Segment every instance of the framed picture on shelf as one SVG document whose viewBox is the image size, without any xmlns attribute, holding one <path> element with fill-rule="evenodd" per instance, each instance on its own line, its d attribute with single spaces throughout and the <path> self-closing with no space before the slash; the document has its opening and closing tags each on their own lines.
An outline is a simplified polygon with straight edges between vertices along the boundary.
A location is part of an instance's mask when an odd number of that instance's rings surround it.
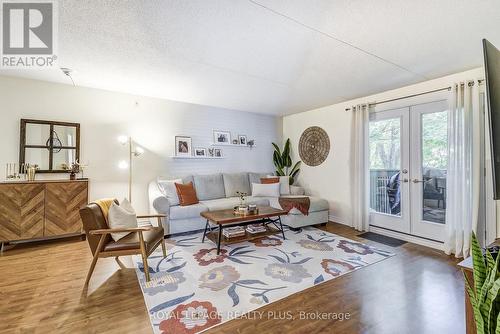
<svg viewBox="0 0 500 334">
<path fill-rule="evenodd" d="M 238 135 L 238 144 L 241 145 L 247 146 L 247 136 L 245 135 Z"/>
<path fill-rule="evenodd" d="M 215 145 L 220 144 L 231 144 L 231 136 L 230 132 L 226 131 L 221 131 L 215 130 L 213 131 L 214 139 L 214 143 Z"/>
<path fill-rule="evenodd" d="M 214 156 L 217 157 L 222 157 L 222 150 L 220 149 L 214 149 Z"/>
<path fill-rule="evenodd" d="M 215 155 L 215 148 L 208 148 L 208 156 L 210 157 L 214 157 Z"/>
<path fill-rule="evenodd" d="M 199 148 L 194 148 L 194 155 L 197 157 L 206 157 L 207 155 L 206 148 L 201 148 L 197 147 Z"/>
<path fill-rule="evenodd" d="M 178 156 L 192 156 L 192 141 L 191 137 L 183 136 L 175 136 L 175 155 Z"/>
</svg>

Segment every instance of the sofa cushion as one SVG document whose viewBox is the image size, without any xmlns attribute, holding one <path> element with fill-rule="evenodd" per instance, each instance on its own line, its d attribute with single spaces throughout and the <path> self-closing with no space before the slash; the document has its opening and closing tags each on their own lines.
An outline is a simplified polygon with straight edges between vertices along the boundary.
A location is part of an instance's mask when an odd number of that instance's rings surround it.
<svg viewBox="0 0 500 334">
<path fill-rule="evenodd" d="M 309 213 L 329 210 L 329 205 L 327 200 L 317 197 L 305 196 L 310 198 L 310 204 Z M 273 207 L 281 209 L 281 206 L 279 205 L 278 198 L 269 198 L 270 204 Z M 301 215 L 300 211 L 296 209 L 292 209 L 289 213 L 289 214 L 294 215 Z M 305 197 L 303 196 L 298 196 L 291 195 L 287 196 L 281 196 L 284 197 Z"/>
<path fill-rule="evenodd" d="M 193 182 L 194 185 L 194 180 L 192 175 L 190 175 L 182 177 L 182 183 L 184 184 L 188 184 L 189 182 Z"/>
<path fill-rule="evenodd" d="M 168 218 L 171 220 L 182 219 L 196 218 L 200 218 L 200 213 L 204 211 L 208 211 L 208 207 L 206 206 L 202 203 L 192 205 L 188 206 L 174 206 L 170 207 L 170 213 Z"/>
<path fill-rule="evenodd" d="M 202 201 L 201 203 L 207 207 L 209 211 L 213 211 L 220 210 L 230 209 L 238 205 L 240 201 L 238 197 L 231 197 L 229 198 L 223 198 L 210 200 Z"/>
<path fill-rule="evenodd" d="M 222 174 L 212 174 L 210 175 L 195 175 L 193 176 L 196 192 L 199 200 L 202 201 L 221 198 L 224 198 L 225 196 L 224 184 Z"/>
<path fill-rule="evenodd" d="M 225 197 L 234 197 L 238 196 L 236 192 L 243 192 L 249 194 L 251 192 L 249 180 L 248 173 L 224 173 L 223 178 L 225 193 Z"/>
<path fill-rule="evenodd" d="M 261 206 L 269 206 L 270 204 L 270 202 L 268 198 L 264 197 L 258 197 L 248 196 L 246 199 L 246 204 L 253 204 Z"/>
<path fill-rule="evenodd" d="M 157 181 L 158 187 L 164 196 L 167 198 L 171 205 L 176 206 L 174 205 L 179 205 L 179 199 L 176 188 L 175 183 L 183 184 L 183 183 L 182 179 L 178 178 L 180 179 L 168 180 L 161 180 L 161 179 Z"/>
<path fill-rule="evenodd" d="M 239 197 L 232 197 L 228 198 L 217 199 L 204 201 L 200 202 L 207 207 L 211 211 L 220 210 L 231 209 L 238 205 L 239 205 L 240 201 Z M 262 206 L 269 206 L 269 199 L 262 197 L 257 197 L 247 196 L 244 204 L 254 204 Z"/>
<path fill-rule="evenodd" d="M 250 187 L 252 183 L 261 183 L 260 179 L 263 178 L 267 177 L 268 173 L 255 173 L 252 172 L 248 173 L 248 175 Z"/>
<path fill-rule="evenodd" d="M 279 178 L 280 188 L 280 194 L 281 196 L 290 195 L 290 184 L 289 186 L 290 177 L 288 176 L 278 176 L 268 175 L 267 178 L 273 178 L 277 177 Z"/>
<path fill-rule="evenodd" d="M 305 195 L 305 189 L 299 186 L 295 186 L 291 185 L 290 188 L 290 195 Z"/>
<path fill-rule="evenodd" d="M 253 196 L 266 197 L 276 197 L 276 198 L 280 196 L 280 183 L 264 184 L 256 183 L 252 183 L 252 194 Z"/>
</svg>

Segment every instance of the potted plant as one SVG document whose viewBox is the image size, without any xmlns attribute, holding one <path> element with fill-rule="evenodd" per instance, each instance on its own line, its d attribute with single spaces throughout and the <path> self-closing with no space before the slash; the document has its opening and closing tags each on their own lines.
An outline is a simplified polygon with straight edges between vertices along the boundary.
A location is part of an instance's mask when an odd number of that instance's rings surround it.
<svg viewBox="0 0 500 334">
<path fill-rule="evenodd" d="M 473 310 L 477 330 L 477 334 L 487 334 L 500 333 L 500 327 L 498 323 L 500 319 L 500 274 L 498 270 L 500 255 L 494 260 L 490 252 L 487 249 L 484 256 L 475 234 L 473 232 L 472 237 L 473 280 L 473 285 L 465 278 L 465 284 Z"/>
<path fill-rule="evenodd" d="M 301 161 L 297 161 L 293 166 L 294 167 L 290 169 L 292 166 L 292 160 L 290 156 L 290 140 L 289 137 L 286 141 L 282 151 L 280 149 L 278 145 L 274 143 L 271 144 L 274 146 L 273 161 L 274 165 L 276 168 L 276 176 L 289 176 L 289 183 L 291 186 L 294 182 L 296 175 L 299 174 Z"/>
<path fill-rule="evenodd" d="M 70 170 L 71 171 L 70 176 L 70 180 L 76 180 L 76 174 L 80 172 L 80 167 L 78 162 L 73 162 L 75 163 L 72 163 Z"/>
<path fill-rule="evenodd" d="M 246 207 L 245 203 L 246 199 L 246 196 L 249 195 L 245 192 L 241 192 L 237 191 L 236 193 L 240 199 L 239 207 L 241 208 Z"/>
</svg>

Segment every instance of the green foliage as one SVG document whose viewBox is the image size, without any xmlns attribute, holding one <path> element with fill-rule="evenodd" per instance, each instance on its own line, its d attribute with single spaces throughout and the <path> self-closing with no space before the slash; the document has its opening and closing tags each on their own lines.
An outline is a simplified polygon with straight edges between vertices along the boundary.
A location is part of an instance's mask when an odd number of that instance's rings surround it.
<svg viewBox="0 0 500 334">
<path fill-rule="evenodd" d="M 392 118 L 369 122 L 369 127 L 370 169 L 400 169 L 401 139 L 401 122 L 399 118 Z M 447 131 L 448 113 L 445 111 L 441 112 L 427 113 L 422 115 L 422 168 L 447 169 L 447 162 L 448 154 L 447 150 L 448 144 Z"/>
<path fill-rule="evenodd" d="M 295 178 L 300 171 L 300 167 L 301 161 L 296 162 L 292 168 L 292 160 L 290 156 L 290 139 L 287 139 L 284 146 L 282 152 L 277 144 L 273 143 L 272 144 L 274 148 L 273 157 L 273 162 L 276 169 L 276 175 L 281 176 L 287 176 L 291 177 L 289 182 L 291 186 L 294 182 Z"/>
<path fill-rule="evenodd" d="M 477 334 L 500 334 L 500 327 L 498 323 L 500 319 L 500 274 L 498 270 L 500 256 L 494 261 L 490 253 L 486 250 L 486 260 L 484 259 L 481 248 L 474 232 L 472 238 L 472 251 L 473 267 L 474 287 L 471 287 L 466 277 L 465 281 L 466 287 L 473 310 L 477 330 Z"/>
</svg>

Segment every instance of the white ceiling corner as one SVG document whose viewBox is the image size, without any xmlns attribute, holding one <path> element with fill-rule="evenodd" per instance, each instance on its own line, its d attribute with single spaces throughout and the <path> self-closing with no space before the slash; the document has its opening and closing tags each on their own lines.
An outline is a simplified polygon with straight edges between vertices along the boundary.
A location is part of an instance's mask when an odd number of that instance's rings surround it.
<svg viewBox="0 0 500 334">
<path fill-rule="evenodd" d="M 500 4 L 494 0 L 475 1 L 467 0 L 402 0 L 357 1 L 347 0 L 251 0 L 91 1 L 65 0 L 59 2 L 59 65 L 75 70 L 74 78 L 77 85 L 252 112 L 280 115 L 299 112 L 406 85 L 476 67 L 482 64 L 481 39 L 485 37 L 500 47 Z M 70 83 L 63 73 L 57 70 L 25 71 L 1 70 L 0 74 L 17 76 L 57 82 Z"/>
</svg>

